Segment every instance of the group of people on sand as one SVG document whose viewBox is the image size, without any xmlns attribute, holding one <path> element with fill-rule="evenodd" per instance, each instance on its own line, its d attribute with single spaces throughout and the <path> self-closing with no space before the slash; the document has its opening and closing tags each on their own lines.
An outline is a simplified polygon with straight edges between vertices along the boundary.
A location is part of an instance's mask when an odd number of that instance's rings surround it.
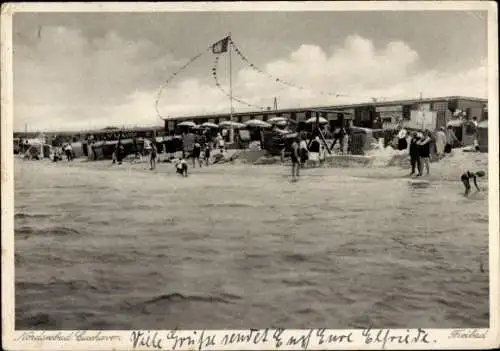
<svg viewBox="0 0 500 351">
<path fill-rule="evenodd" d="M 312 140 L 309 149 L 307 143 L 305 135 L 300 135 L 293 139 L 291 146 L 291 156 L 290 154 L 292 165 L 292 180 L 297 180 L 300 175 L 300 169 L 305 167 L 306 161 L 309 160 L 320 165 L 324 162 L 325 158 L 325 151 L 324 147 L 321 143 L 319 136 L 317 136 Z"/>
<path fill-rule="evenodd" d="M 429 175 L 430 171 L 430 164 L 431 158 L 434 154 L 438 159 L 443 157 L 447 154 L 451 153 L 453 146 L 459 142 L 451 126 L 446 129 L 441 127 L 434 134 L 430 130 L 414 131 L 410 133 L 402 126 L 397 136 L 397 150 L 407 150 L 410 157 L 410 164 L 411 170 L 410 175 L 414 175 L 417 172 L 416 176 L 423 176 L 424 167 L 426 175 Z"/>
</svg>

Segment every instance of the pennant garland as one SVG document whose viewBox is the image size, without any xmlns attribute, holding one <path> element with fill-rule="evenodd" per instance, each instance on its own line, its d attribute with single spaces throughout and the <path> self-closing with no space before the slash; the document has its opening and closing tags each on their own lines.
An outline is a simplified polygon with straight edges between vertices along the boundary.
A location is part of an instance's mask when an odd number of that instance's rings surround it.
<svg viewBox="0 0 500 351">
<path fill-rule="evenodd" d="M 311 90 L 311 89 L 286 81 L 278 77 L 276 77 L 264 71 L 252 63 L 247 58 L 236 45 L 230 36 L 229 36 L 211 45 L 205 50 L 194 56 L 185 64 L 175 72 L 169 76 L 160 88 L 155 101 L 155 107 L 158 117 L 162 118 L 159 109 L 159 102 L 162 92 L 166 87 L 176 76 L 182 72 L 191 64 L 198 59 L 204 54 L 209 51 L 217 55 L 212 70 L 212 74 L 215 81 L 215 84 L 222 93 L 229 98 L 231 97 L 222 87 L 218 80 L 217 74 L 217 70 L 219 55 L 228 51 L 229 45 L 240 58 L 243 61 L 251 68 L 257 72 L 268 77 L 271 80 L 286 86 L 302 90 Z M 266 110 L 265 107 L 254 105 L 234 96 L 232 96 L 232 100 L 251 108 L 256 108 L 260 110 Z M 319 91 L 318 94 L 336 97 L 353 97 L 352 95 L 328 92 L 323 91 Z M 371 99 L 375 99 L 372 96 Z"/>
<path fill-rule="evenodd" d="M 215 84 L 220 91 L 227 97 L 241 104 L 251 108 L 256 108 L 262 110 L 266 110 L 263 106 L 254 105 L 234 96 L 231 97 L 223 88 L 218 79 L 217 72 L 218 63 L 219 59 L 218 55 L 215 59 L 213 68 L 212 69 L 212 75 L 214 79 L 215 83 Z"/>
<path fill-rule="evenodd" d="M 167 79 L 160 88 L 155 101 L 155 106 L 156 112 L 158 117 L 162 118 L 162 117 L 159 110 L 159 106 L 158 106 L 161 95 L 163 91 L 170 82 L 180 73 L 185 70 L 188 66 L 199 58 L 208 51 L 212 49 L 212 46 L 211 46 L 205 50 L 194 56 L 184 65 L 175 72 L 168 77 Z"/>
<path fill-rule="evenodd" d="M 244 55 L 231 38 L 229 38 L 229 44 L 233 49 L 236 54 L 251 68 L 257 72 L 266 76 L 270 79 L 276 82 L 280 83 L 289 87 L 295 88 L 301 90 L 311 90 L 311 89 L 289 82 L 282 79 L 274 76 L 266 72 L 259 68 L 248 60 L 248 58 Z M 322 95 L 333 96 L 335 97 L 348 96 L 343 94 L 321 91 L 317 92 Z"/>
</svg>

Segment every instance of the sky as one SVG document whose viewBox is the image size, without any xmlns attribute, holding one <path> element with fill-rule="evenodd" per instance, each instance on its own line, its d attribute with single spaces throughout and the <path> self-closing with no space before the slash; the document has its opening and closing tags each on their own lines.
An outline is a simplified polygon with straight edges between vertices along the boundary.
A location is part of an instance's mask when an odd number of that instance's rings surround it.
<svg viewBox="0 0 500 351">
<path fill-rule="evenodd" d="M 75 130 L 119 126 L 163 125 L 159 118 L 230 112 L 229 87 L 228 53 L 220 54 L 216 73 L 221 89 L 216 86 L 212 71 L 216 56 L 209 49 L 212 44 L 231 33 L 231 38 L 250 63 L 244 62 L 234 50 L 231 56 L 233 96 L 247 103 L 233 102 L 234 112 L 242 112 L 272 105 L 275 97 L 280 108 L 333 105 L 369 101 L 373 98 L 385 100 L 456 95 L 487 98 L 487 29 L 486 12 L 456 11 L 283 12 L 205 12 L 119 13 L 16 13 L 13 18 L 14 130 Z M 166 84 L 166 80 L 199 53 L 204 53 Z M 159 116 L 155 108 L 155 101 L 163 85 L 158 104 Z M 294 87 L 277 82 L 275 78 L 292 83 Z M 261 69 L 265 74 L 255 71 L 249 63 Z"/>
</svg>

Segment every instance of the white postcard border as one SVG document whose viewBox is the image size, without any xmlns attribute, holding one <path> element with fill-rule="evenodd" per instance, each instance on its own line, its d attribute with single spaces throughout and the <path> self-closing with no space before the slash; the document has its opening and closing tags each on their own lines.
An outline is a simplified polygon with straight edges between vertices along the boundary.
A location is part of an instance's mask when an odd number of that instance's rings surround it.
<svg viewBox="0 0 500 351">
<path fill-rule="evenodd" d="M 158 349 L 158 339 L 163 349 L 190 350 L 199 349 L 238 350 L 279 349 L 405 349 L 479 349 L 492 348 L 499 345 L 499 246 L 499 161 L 498 50 L 497 7 L 495 2 L 418 1 L 404 2 L 313 2 L 309 3 L 293 2 L 275 2 L 175 3 L 26 3 L 6 4 L 2 5 L 1 30 L 1 89 L 1 169 L 2 259 L 2 342 L 4 349 L 29 350 L 127 350 L 131 349 L 144 350 Z M 271 11 L 285 10 L 291 11 L 308 11 L 433 10 L 479 10 L 488 11 L 489 135 L 488 173 L 489 183 L 489 259 L 490 291 L 490 329 L 421 329 L 337 330 L 316 329 L 304 330 L 278 330 L 270 329 L 235 331 L 200 331 L 164 331 L 14 331 L 14 309 L 15 287 L 14 282 L 13 161 L 12 140 L 13 136 L 12 35 L 12 15 L 16 12 L 95 12 L 180 11 Z M 421 341 L 422 333 L 425 333 L 427 342 Z M 330 343 L 326 342 L 331 334 Z M 134 340 L 138 343 L 134 349 Z M 184 340 L 182 346 L 179 340 Z"/>
</svg>

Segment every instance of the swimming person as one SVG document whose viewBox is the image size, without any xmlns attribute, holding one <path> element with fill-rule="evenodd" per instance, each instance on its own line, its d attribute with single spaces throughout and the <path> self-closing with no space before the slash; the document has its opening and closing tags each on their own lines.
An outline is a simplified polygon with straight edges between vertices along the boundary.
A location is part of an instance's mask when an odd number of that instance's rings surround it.
<svg viewBox="0 0 500 351">
<path fill-rule="evenodd" d="M 296 138 L 293 142 L 291 146 L 291 152 L 292 172 L 292 179 L 295 180 L 299 177 L 300 162 L 299 145 L 299 138 Z"/>
<path fill-rule="evenodd" d="M 464 197 L 465 195 L 466 197 L 469 193 L 471 188 L 470 181 L 472 179 L 477 190 L 477 191 L 481 191 L 480 190 L 477 184 L 477 177 L 482 177 L 486 176 L 484 171 L 472 172 L 468 171 L 464 173 L 463 173 L 461 177 L 461 180 L 464 185 L 465 189 Z"/>
<path fill-rule="evenodd" d="M 186 161 L 182 158 L 181 160 L 180 158 L 176 164 L 176 172 L 181 175 L 185 177 L 189 176 L 188 175 L 188 166 Z"/>
</svg>

